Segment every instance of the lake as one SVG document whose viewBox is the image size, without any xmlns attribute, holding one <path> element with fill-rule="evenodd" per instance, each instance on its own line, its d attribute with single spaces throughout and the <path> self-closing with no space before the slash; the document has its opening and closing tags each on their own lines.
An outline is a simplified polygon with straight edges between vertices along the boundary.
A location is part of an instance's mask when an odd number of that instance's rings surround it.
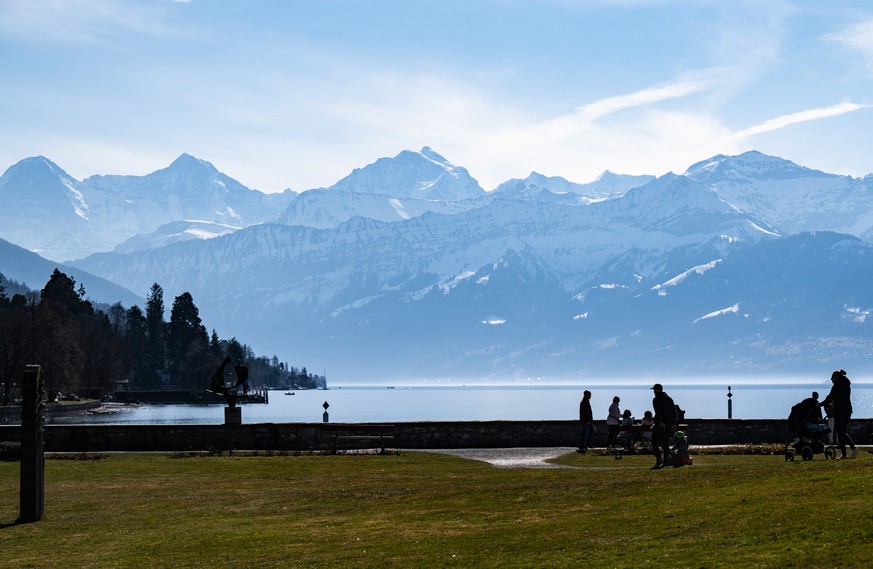
<svg viewBox="0 0 873 569">
<path fill-rule="evenodd" d="M 649 385 L 549 386 L 394 386 L 338 386 L 325 390 L 298 390 L 289 395 L 282 391 L 270 391 L 268 404 L 242 404 L 243 423 L 282 422 L 322 422 L 323 402 L 329 402 L 328 414 L 331 422 L 479 421 L 500 420 L 578 420 L 578 405 L 584 388 L 591 391 L 595 419 L 604 419 L 613 396 L 620 396 L 622 410 L 629 409 L 637 419 L 651 406 L 652 392 Z M 732 385 L 733 418 L 744 419 L 760 418 L 773 419 L 787 418 L 791 406 L 816 390 L 824 398 L 830 388 L 830 381 L 808 384 Z M 118 413 L 52 418 L 48 423 L 183 424 L 220 424 L 224 422 L 224 404 L 210 405 L 148 405 L 121 409 Z M 665 390 L 686 413 L 686 418 L 727 418 L 727 385 L 665 385 Z M 853 384 L 854 418 L 873 418 L 873 384 Z"/>
</svg>

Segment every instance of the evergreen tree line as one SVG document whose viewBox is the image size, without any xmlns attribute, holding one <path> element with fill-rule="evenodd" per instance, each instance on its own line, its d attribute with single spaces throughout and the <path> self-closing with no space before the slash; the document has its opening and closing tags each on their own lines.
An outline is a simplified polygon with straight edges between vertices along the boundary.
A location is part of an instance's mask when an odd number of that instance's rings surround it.
<svg viewBox="0 0 873 569">
<path fill-rule="evenodd" d="M 47 392 L 97 397 L 110 393 L 118 380 L 128 380 L 132 390 L 176 389 L 200 392 L 209 388 L 212 375 L 226 355 L 236 364 L 247 364 L 249 368 L 249 385 L 253 388 L 312 388 L 325 386 L 325 379 L 279 361 L 277 357 L 256 356 L 250 348 L 236 339 L 221 340 L 214 329 L 208 335 L 190 292 L 184 292 L 174 299 L 167 323 L 162 287 L 154 282 L 146 299 L 145 312 L 136 304 L 126 309 L 120 303 L 96 307 L 86 299 L 84 287 L 56 268 L 44 288 L 37 293 L 0 275 L 0 376 L 3 404 L 11 404 L 16 383 L 22 379 L 25 365 L 36 363 L 42 365 Z"/>
</svg>

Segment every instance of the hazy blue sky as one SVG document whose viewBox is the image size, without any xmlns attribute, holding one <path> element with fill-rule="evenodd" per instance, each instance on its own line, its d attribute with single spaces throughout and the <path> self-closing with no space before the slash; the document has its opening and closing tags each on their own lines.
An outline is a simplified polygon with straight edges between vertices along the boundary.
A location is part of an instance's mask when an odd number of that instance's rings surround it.
<svg viewBox="0 0 873 569">
<path fill-rule="evenodd" d="M 873 170 L 873 3 L 808 1 L 412 0 L 263 0 L 1 0 L 0 13 L 0 172 L 24 157 L 44 154 L 79 179 L 95 174 L 145 174 L 164 167 L 184 151 L 204 159 L 246 185 L 266 191 L 330 186 L 356 167 L 427 145 L 468 170 L 487 189 L 534 171 L 587 183 L 605 169 L 630 174 L 680 172 L 697 160 L 754 149 L 826 171 L 862 176 Z"/>
</svg>

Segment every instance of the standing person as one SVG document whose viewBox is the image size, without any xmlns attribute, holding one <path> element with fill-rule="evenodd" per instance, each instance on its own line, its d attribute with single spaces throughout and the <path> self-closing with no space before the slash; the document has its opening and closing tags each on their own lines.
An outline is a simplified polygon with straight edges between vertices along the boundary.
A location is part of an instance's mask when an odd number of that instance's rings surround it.
<svg viewBox="0 0 873 569">
<path fill-rule="evenodd" d="M 659 469 L 663 467 L 666 459 L 670 456 L 669 438 L 677 424 L 677 416 L 675 402 L 663 390 L 663 386 L 657 383 L 651 388 L 654 392 L 653 405 L 655 423 L 652 434 L 652 443 L 656 462 L 652 469 Z"/>
<path fill-rule="evenodd" d="M 608 410 L 608 413 L 606 421 L 608 428 L 607 447 L 613 447 L 618 434 L 622 419 L 621 411 L 619 406 L 620 398 L 615 396 Z"/>
<path fill-rule="evenodd" d="M 579 452 L 586 452 L 590 444 L 593 433 L 593 414 L 590 402 L 591 392 L 585 389 L 579 408 L 579 416 L 581 424 L 581 436 Z"/>
<path fill-rule="evenodd" d="M 828 414 L 834 417 L 834 430 L 841 453 L 840 459 L 847 459 L 846 444 L 850 445 L 853 459 L 857 456 L 857 448 L 846 432 L 852 412 L 851 397 L 851 384 L 844 370 L 833 371 L 831 378 L 832 387 L 828 395 L 819 405 L 828 409 Z"/>
</svg>

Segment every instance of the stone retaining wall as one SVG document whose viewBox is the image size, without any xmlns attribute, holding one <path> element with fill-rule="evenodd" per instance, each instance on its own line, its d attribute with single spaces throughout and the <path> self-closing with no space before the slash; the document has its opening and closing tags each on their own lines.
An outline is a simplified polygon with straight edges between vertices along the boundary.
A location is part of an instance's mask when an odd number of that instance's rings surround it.
<svg viewBox="0 0 873 569">
<path fill-rule="evenodd" d="M 379 445 L 364 439 L 336 439 L 336 435 L 372 434 L 373 423 L 260 423 L 236 425 L 46 425 L 45 430 L 45 451 L 52 452 L 238 450 L 300 451 L 356 448 L 371 448 Z M 388 448 L 418 449 L 437 448 L 474 448 L 578 446 L 579 426 L 578 421 L 484 421 L 480 422 L 408 422 L 387 424 L 393 428 L 393 441 L 385 441 Z M 789 436 L 785 420 L 688 419 L 686 428 L 690 444 L 787 443 Z M 870 445 L 873 431 L 873 419 L 861 419 L 850 422 L 850 433 L 857 444 Z M 20 441 L 19 426 L 0 426 L 0 441 Z M 596 422 L 595 446 L 604 445 L 606 428 L 602 421 Z"/>
</svg>

